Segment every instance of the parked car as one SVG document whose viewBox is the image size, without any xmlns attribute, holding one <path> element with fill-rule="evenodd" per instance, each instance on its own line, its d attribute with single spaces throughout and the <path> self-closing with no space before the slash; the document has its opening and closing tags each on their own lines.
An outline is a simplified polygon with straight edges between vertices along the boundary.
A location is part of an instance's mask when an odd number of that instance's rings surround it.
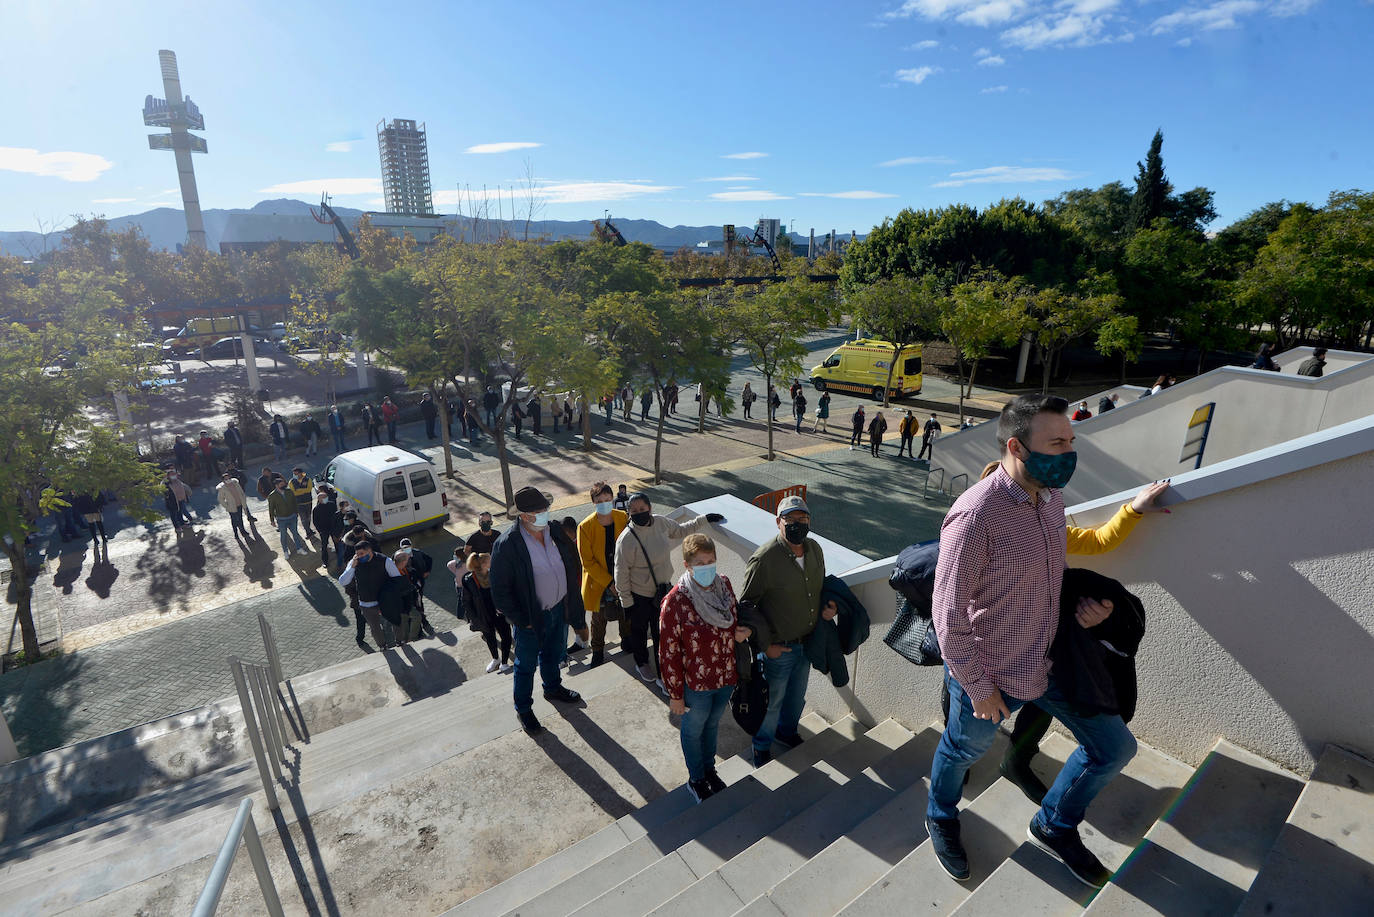
<svg viewBox="0 0 1374 917">
<path fill-rule="evenodd" d="M 241 338 L 236 336 L 221 338 L 213 343 L 193 351 L 191 355 L 195 358 L 204 361 L 215 359 L 240 359 L 244 356 Z"/>
</svg>

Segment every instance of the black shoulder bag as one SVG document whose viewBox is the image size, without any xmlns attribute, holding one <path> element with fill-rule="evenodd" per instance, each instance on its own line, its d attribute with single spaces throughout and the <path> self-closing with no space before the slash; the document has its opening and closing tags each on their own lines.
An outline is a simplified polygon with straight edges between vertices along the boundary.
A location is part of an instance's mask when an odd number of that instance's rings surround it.
<svg viewBox="0 0 1374 917">
<path fill-rule="evenodd" d="M 650 569 L 650 573 L 655 585 L 655 602 L 657 606 L 661 608 L 662 602 L 671 589 L 671 585 L 659 583 L 651 558 L 639 537 L 632 526 L 630 532 L 640 547 L 645 557 Z"/>
</svg>

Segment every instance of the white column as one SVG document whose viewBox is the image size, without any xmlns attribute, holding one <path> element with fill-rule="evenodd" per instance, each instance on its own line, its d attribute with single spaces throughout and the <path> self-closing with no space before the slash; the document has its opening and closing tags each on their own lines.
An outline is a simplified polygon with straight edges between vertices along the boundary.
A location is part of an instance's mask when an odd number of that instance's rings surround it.
<svg viewBox="0 0 1374 917">
<path fill-rule="evenodd" d="M 365 390 L 369 387 L 368 374 L 368 367 L 365 360 L 363 351 L 360 349 L 355 349 L 355 360 L 357 373 L 358 387 Z"/>
<path fill-rule="evenodd" d="M 125 427 L 131 427 L 132 421 L 127 392 L 119 391 L 113 394 L 117 417 L 118 422 Z"/>
<path fill-rule="evenodd" d="M 256 363 L 255 345 L 251 333 L 244 332 L 241 336 L 245 364 L 247 371 L 248 387 L 251 392 L 257 392 L 261 389 L 259 373 Z"/>
<path fill-rule="evenodd" d="M 1029 357 L 1031 351 L 1032 335 L 1028 334 L 1023 334 L 1021 341 L 1021 346 L 1018 359 L 1015 381 L 1018 385 L 1024 383 L 1027 371 Z"/>
</svg>

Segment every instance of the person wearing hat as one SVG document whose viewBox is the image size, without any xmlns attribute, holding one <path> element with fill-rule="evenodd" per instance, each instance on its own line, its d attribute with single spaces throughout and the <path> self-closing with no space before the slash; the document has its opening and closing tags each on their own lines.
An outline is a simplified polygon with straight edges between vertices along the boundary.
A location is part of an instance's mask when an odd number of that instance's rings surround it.
<svg viewBox="0 0 1374 917">
<path fill-rule="evenodd" d="M 565 653 L 564 641 L 569 623 L 578 631 L 586 627 L 586 615 L 580 591 L 581 567 L 576 547 L 557 525 L 549 525 L 550 499 L 535 488 L 526 486 L 513 495 L 519 519 L 498 537 L 492 549 L 490 584 L 495 608 L 511 623 L 515 638 L 514 707 L 521 726 L 529 735 L 537 735 L 543 728 L 533 713 L 533 684 L 536 667 L 540 671 L 545 699 L 572 704 L 580 700 L 580 695 L 562 684 L 560 665 Z"/>
<path fill-rule="evenodd" d="M 825 566 L 822 547 L 809 537 L 811 516 L 806 502 L 799 496 L 789 496 L 780 501 L 776 515 L 778 536 L 758 548 L 747 561 L 741 595 L 740 626 L 750 628 L 754 645 L 763 652 L 763 664 L 769 690 L 769 704 L 764 720 L 753 740 L 753 763 L 758 768 L 771 760 L 773 739 L 791 748 L 801 744 L 798 727 L 805 701 L 810 668 L 803 645 L 821 617 L 830 620 L 838 613 L 834 601 L 821 605 Z"/>
<path fill-rule="evenodd" d="M 422 631 L 429 637 L 435 636 L 435 630 L 424 613 L 425 584 L 433 569 L 433 558 L 424 551 L 414 547 L 410 538 L 402 538 L 398 545 L 399 551 L 407 556 L 409 575 L 416 588 L 416 604 L 420 614 Z"/>
<path fill-rule="evenodd" d="M 622 646 L 633 654 L 639 676 L 648 683 L 657 680 L 650 662 L 648 642 L 652 638 L 655 662 L 658 656 L 659 622 L 662 602 L 673 584 L 673 566 L 670 543 L 702 530 L 710 522 L 724 521 L 723 515 L 712 513 L 681 523 L 652 512 L 652 505 L 646 493 L 638 492 L 631 495 L 629 501 L 629 524 L 619 536 L 615 544 L 613 571 L 616 594 L 629 622 L 628 638 L 622 636 Z"/>
</svg>

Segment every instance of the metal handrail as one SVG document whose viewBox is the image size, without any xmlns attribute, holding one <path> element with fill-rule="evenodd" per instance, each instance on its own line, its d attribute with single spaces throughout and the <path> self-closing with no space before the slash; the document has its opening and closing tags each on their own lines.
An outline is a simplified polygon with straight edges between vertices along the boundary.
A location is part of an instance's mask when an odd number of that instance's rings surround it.
<svg viewBox="0 0 1374 917">
<path fill-rule="evenodd" d="M 262 664 L 246 662 L 234 655 L 227 658 L 239 698 L 246 731 L 250 741 L 269 810 L 280 809 L 274 782 L 282 780 L 282 765 L 285 749 L 292 743 L 287 732 L 277 688 L 283 680 L 279 654 L 272 626 L 260 612 L 258 618 L 267 660 Z"/>
<path fill-rule="evenodd" d="M 953 501 L 958 495 L 956 488 L 957 482 L 962 478 L 964 482 L 964 489 L 967 490 L 969 477 L 967 473 L 959 473 L 951 478 L 948 493 L 950 500 Z"/>
<path fill-rule="evenodd" d="M 263 614 L 259 612 L 258 619 L 268 663 L 271 669 L 274 683 L 279 684 L 285 681 L 282 671 L 279 652 L 275 638 L 274 630 Z"/>
<path fill-rule="evenodd" d="M 923 487 L 922 499 L 928 501 L 929 497 L 929 486 L 932 478 L 938 471 L 939 475 L 939 481 L 937 485 L 937 494 L 943 490 L 945 470 L 942 466 L 928 469 L 926 478 Z"/>
<path fill-rule="evenodd" d="M 251 811 L 252 798 L 244 798 L 240 803 L 233 822 L 216 858 L 215 862 L 192 912 L 192 917 L 210 917 L 215 913 L 241 840 L 246 845 L 264 900 L 267 913 L 273 917 L 283 917 L 282 906 Z"/>
</svg>

